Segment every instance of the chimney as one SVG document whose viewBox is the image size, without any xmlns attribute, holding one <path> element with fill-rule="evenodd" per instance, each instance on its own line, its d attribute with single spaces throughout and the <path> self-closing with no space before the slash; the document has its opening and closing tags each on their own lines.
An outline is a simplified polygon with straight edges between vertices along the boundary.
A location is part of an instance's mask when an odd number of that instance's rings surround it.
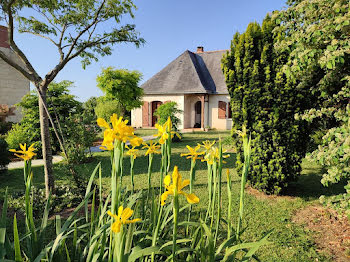
<svg viewBox="0 0 350 262">
<path fill-rule="evenodd" d="M 0 47 L 6 48 L 10 48 L 9 44 L 8 43 L 8 34 L 7 27 L 3 26 L 0 25 Z"/>
<path fill-rule="evenodd" d="M 197 53 L 203 53 L 204 51 L 204 47 L 202 46 L 198 46 L 197 49 Z"/>
</svg>

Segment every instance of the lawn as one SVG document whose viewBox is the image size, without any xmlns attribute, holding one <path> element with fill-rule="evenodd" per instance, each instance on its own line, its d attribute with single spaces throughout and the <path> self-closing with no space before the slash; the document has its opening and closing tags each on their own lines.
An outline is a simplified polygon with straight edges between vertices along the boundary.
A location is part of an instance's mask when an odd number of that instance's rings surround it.
<svg viewBox="0 0 350 262">
<path fill-rule="evenodd" d="M 297 182 L 293 185 L 288 196 L 269 198 L 261 194 L 246 193 L 245 217 L 243 226 L 247 228 L 242 237 L 248 241 L 259 239 L 266 232 L 273 229 L 273 233 L 270 238 L 271 244 L 259 250 L 258 255 L 261 261 L 316 261 L 331 261 L 316 252 L 316 247 L 313 241 L 313 234 L 302 227 L 292 222 L 293 214 L 299 209 L 318 201 L 319 196 L 323 194 L 331 195 L 337 194 L 342 190 L 341 186 L 325 189 L 320 182 L 321 169 L 317 166 L 305 161 L 303 165 L 303 174 Z M 173 144 L 172 157 L 172 165 L 178 165 L 179 170 L 183 177 L 188 178 L 190 167 L 190 161 L 180 157 L 180 153 L 186 152 L 186 145 L 194 146 L 204 140 L 223 138 L 229 135 L 229 132 L 210 131 L 185 134 L 181 142 Z M 103 174 L 103 182 L 107 189 L 109 184 L 110 162 L 108 152 L 96 153 L 93 161 L 76 167 L 77 171 L 88 178 L 97 163 L 101 161 Z M 207 206 L 207 175 L 206 164 L 199 161 L 196 176 L 196 184 L 194 191 L 200 198 L 200 203 L 194 208 L 198 210 L 205 210 Z M 22 170 L 10 170 L 7 175 L 1 177 L 0 196 L 2 196 L 5 188 L 9 187 L 10 193 L 24 189 Z M 238 209 L 238 202 L 240 179 L 233 167 L 235 157 L 234 153 L 227 152 L 231 155 L 224 167 L 224 173 L 228 168 L 233 178 L 233 221 L 236 221 L 236 216 Z M 135 183 L 136 189 L 147 188 L 147 175 L 148 157 L 140 156 L 135 161 Z M 57 164 L 55 170 L 56 182 L 64 184 L 73 182 L 62 164 Z M 43 167 L 34 167 L 34 186 L 44 187 Z M 159 163 L 160 157 L 155 156 L 152 178 L 152 185 L 159 186 Z M 127 157 L 124 161 L 124 184 L 130 188 L 129 161 Z M 223 190 L 223 214 L 227 213 L 227 202 L 226 179 L 224 177 Z M 155 132 L 148 132 L 141 135 L 149 135 Z M 226 234 L 223 229 L 222 234 Z"/>
</svg>

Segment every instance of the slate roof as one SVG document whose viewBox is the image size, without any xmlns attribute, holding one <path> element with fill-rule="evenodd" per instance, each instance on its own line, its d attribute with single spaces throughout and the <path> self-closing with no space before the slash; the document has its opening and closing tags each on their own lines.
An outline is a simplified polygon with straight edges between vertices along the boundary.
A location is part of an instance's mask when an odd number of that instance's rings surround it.
<svg viewBox="0 0 350 262">
<path fill-rule="evenodd" d="M 227 50 L 203 52 L 204 53 L 194 53 L 188 50 L 187 50 L 142 85 L 145 94 L 199 94 L 203 93 L 214 94 L 228 94 L 226 83 L 221 68 L 221 61 L 223 54 L 227 52 Z"/>
</svg>

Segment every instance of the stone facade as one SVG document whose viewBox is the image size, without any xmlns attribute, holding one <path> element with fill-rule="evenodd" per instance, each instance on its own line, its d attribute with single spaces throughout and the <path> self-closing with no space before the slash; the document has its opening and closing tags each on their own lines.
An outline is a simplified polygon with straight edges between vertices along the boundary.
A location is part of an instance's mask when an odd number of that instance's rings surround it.
<svg viewBox="0 0 350 262">
<path fill-rule="evenodd" d="M 0 58 L 0 104 L 5 104 L 11 107 L 18 103 L 22 98 L 22 97 L 30 91 L 30 82 L 20 73 Z M 16 56 L 11 50 L 8 46 L 7 41 L 7 28 L 0 26 L 0 50 L 6 54 L 7 56 L 21 64 L 19 60 Z M 15 114 L 6 118 L 6 121 L 19 122 L 21 118 L 20 110 L 16 109 Z"/>
</svg>

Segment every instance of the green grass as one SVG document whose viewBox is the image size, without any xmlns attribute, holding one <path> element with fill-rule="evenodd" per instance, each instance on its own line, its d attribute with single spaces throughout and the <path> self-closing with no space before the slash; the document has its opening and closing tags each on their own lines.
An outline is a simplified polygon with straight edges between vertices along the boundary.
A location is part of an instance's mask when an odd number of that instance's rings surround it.
<svg viewBox="0 0 350 262">
<path fill-rule="evenodd" d="M 324 188 L 320 182 L 321 168 L 304 160 L 303 167 L 303 174 L 297 182 L 293 184 L 289 194 L 293 197 L 269 198 L 260 198 L 246 193 L 243 227 L 247 229 L 243 232 L 243 238 L 248 241 L 258 240 L 265 233 L 272 229 L 274 230 L 270 238 L 271 244 L 259 250 L 258 255 L 261 261 L 315 261 L 316 257 L 320 261 L 329 261 L 317 253 L 313 240 L 313 235 L 302 227 L 292 222 L 293 214 L 299 209 L 318 201 L 319 196 L 323 194 L 329 195 L 337 194 L 343 190 L 342 186 L 337 186 L 330 188 Z M 180 153 L 186 152 L 186 145 L 194 146 L 204 140 L 223 138 L 229 135 L 229 132 L 213 131 L 185 134 L 182 141 L 178 143 L 173 143 L 172 156 L 172 165 L 178 165 L 180 172 L 184 178 L 189 178 L 190 161 L 180 157 Z M 96 153 L 93 162 L 76 166 L 77 171 L 85 176 L 89 177 L 97 163 L 101 161 L 103 174 L 103 182 L 107 190 L 109 184 L 110 162 L 108 152 Z M 194 210 L 206 210 L 208 197 L 207 192 L 207 172 L 205 163 L 198 162 L 197 167 L 195 192 L 200 198 L 200 202 Z M 7 175 L 0 177 L 0 198 L 6 188 L 8 186 L 10 192 L 24 190 L 22 170 L 10 170 Z M 235 155 L 231 153 L 224 167 L 225 174 L 227 167 L 233 176 L 233 222 L 237 220 L 240 179 L 233 167 Z M 148 157 L 140 156 L 135 161 L 135 183 L 136 189 L 146 188 Z M 56 183 L 72 183 L 72 180 L 63 164 L 59 164 L 54 167 Z M 43 167 L 34 167 L 34 186 L 44 187 Z M 160 156 L 155 156 L 152 178 L 152 185 L 159 186 L 159 170 Z M 127 157 L 124 161 L 124 183 L 130 190 L 129 161 Z M 223 213 L 226 217 L 227 207 L 226 175 L 224 174 L 223 193 Z M 136 130 L 138 135 L 149 135 L 155 133 L 148 130 Z M 222 227 L 221 233 L 225 236 L 226 230 Z"/>
</svg>

